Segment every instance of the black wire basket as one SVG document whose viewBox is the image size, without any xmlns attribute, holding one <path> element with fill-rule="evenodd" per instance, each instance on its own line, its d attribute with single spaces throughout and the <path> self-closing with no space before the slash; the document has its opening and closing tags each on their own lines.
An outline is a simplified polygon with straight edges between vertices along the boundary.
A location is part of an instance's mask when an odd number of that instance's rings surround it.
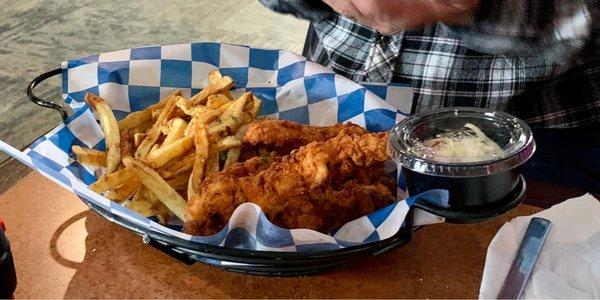
<svg viewBox="0 0 600 300">
<path fill-rule="evenodd" d="M 401 229 L 394 235 L 384 240 L 335 250 L 327 250 L 311 252 L 282 252 L 236 249 L 192 242 L 151 229 L 141 227 L 107 209 L 80 197 L 91 209 L 106 219 L 130 230 L 141 236 L 144 243 L 150 245 L 187 264 L 201 262 L 216 267 L 240 273 L 273 276 L 293 276 L 313 274 L 345 265 L 367 256 L 376 255 L 407 244 L 410 240 L 413 227 L 413 212 L 410 211 Z M 27 87 L 28 99 L 38 105 L 58 111 L 65 122 L 69 115 L 67 110 L 63 105 L 37 97 L 33 92 L 34 88 L 46 79 L 61 74 L 62 69 L 56 69 L 37 76 Z"/>
<path fill-rule="evenodd" d="M 386 239 L 374 242 L 332 250 L 326 250 L 310 252 L 286 252 L 264 251 L 229 248 L 193 242 L 174 236 L 166 234 L 155 229 L 142 227 L 114 213 L 107 209 L 80 197 L 91 209 L 106 219 L 130 230 L 141 236 L 144 243 L 154 247 L 183 262 L 190 265 L 196 262 L 201 262 L 219 268 L 240 273 L 271 276 L 294 276 L 314 274 L 349 264 L 365 257 L 377 255 L 408 244 L 415 229 L 413 221 L 415 208 L 425 211 L 444 218 L 447 223 L 470 223 L 487 221 L 501 215 L 520 204 L 523 200 L 526 188 L 526 184 L 523 176 L 519 175 L 518 182 L 512 192 L 494 206 L 461 210 L 444 208 L 426 202 L 416 201 L 409 211 L 403 225 L 397 233 Z M 38 105 L 58 111 L 65 122 L 69 115 L 67 110 L 63 105 L 40 98 L 33 93 L 33 89 L 44 80 L 62 73 L 62 69 L 56 69 L 37 76 L 27 87 L 28 99 Z"/>
</svg>

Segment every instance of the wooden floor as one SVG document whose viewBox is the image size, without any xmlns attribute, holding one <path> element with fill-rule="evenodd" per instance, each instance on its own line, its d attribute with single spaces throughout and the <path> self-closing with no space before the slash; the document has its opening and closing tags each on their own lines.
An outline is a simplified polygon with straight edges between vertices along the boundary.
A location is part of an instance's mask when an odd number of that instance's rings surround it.
<svg viewBox="0 0 600 300">
<path fill-rule="evenodd" d="M 26 99 L 25 89 L 29 81 L 43 72 L 60 66 L 62 61 L 92 54 L 146 45 L 182 43 L 196 41 L 217 41 L 291 50 L 295 52 L 301 52 L 308 22 L 275 13 L 263 7 L 255 0 L 178 0 L 174 1 L 152 0 L 134 0 L 130 1 L 112 0 L 92 1 L 48 0 L 0 0 L 0 111 L 0 139 L 18 148 L 24 147 L 61 122 L 58 113 L 34 105 Z M 60 80 L 55 78 L 39 89 L 38 93 L 44 98 L 60 101 Z M 0 181 L 5 185 L 10 179 L 19 177 L 2 171 Z M 0 154 L 0 163 L 8 158 L 5 154 Z"/>
</svg>

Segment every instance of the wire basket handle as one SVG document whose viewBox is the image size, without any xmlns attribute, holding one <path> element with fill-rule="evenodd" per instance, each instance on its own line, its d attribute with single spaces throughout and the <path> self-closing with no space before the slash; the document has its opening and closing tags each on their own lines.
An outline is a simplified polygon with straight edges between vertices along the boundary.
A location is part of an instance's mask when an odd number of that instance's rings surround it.
<svg viewBox="0 0 600 300">
<path fill-rule="evenodd" d="M 31 81 L 27 87 L 27 93 L 29 100 L 38 105 L 44 107 L 54 109 L 60 113 L 63 121 L 67 119 L 68 115 L 67 110 L 61 105 L 53 102 L 45 100 L 36 96 L 33 92 L 33 90 L 38 84 L 51 77 L 61 74 L 62 70 L 58 68 L 42 74 L 38 76 Z"/>
</svg>

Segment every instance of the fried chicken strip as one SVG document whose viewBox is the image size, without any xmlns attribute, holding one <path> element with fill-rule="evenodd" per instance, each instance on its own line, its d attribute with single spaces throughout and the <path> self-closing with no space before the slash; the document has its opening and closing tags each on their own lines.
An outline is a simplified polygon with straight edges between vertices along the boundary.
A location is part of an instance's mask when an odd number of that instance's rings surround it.
<svg viewBox="0 0 600 300">
<path fill-rule="evenodd" d="M 271 222 L 286 228 L 307 228 L 325 232 L 355 218 L 373 211 L 390 203 L 394 200 L 391 181 L 386 182 L 382 164 L 387 158 L 386 145 L 388 136 L 384 133 L 357 135 L 341 134 L 324 142 L 313 142 L 294 151 L 289 155 L 282 158 L 266 159 L 257 157 L 232 166 L 223 172 L 207 179 L 200 187 L 200 192 L 192 196 L 187 205 L 187 221 L 184 228 L 185 232 L 196 235 L 208 235 L 216 233 L 223 228 L 237 206 L 245 202 L 252 202 L 260 206 Z"/>
<path fill-rule="evenodd" d="M 306 145 L 312 142 L 323 142 L 336 136 L 342 132 L 348 134 L 364 134 L 368 132 L 358 125 L 350 123 L 341 124 L 341 123 L 330 126 L 314 126 L 304 125 L 286 120 L 264 119 L 252 123 L 245 134 L 242 141 L 247 149 L 251 147 L 275 151 L 281 155 L 285 155 L 293 150 Z"/>
</svg>

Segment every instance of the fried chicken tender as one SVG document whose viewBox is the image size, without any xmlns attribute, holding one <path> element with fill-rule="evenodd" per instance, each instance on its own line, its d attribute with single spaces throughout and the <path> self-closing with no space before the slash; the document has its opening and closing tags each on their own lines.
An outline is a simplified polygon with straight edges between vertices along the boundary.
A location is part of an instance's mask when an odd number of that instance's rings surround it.
<svg viewBox="0 0 600 300">
<path fill-rule="evenodd" d="M 275 151 L 281 155 L 285 155 L 293 150 L 306 145 L 312 142 L 322 142 L 335 137 L 342 132 L 348 134 L 364 134 L 368 132 L 365 129 L 355 124 L 349 123 L 341 124 L 341 123 L 325 127 L 305 125 L 285 120 L 268 119 L 264 119 L 252 123 L 245 134 L 242 140 L 246 149 L 253 148 L 264 149 L 270 151 Z"/>
<path fill-rule="evenodd" d="M 393 202 L 395 186 L 394 182 L 383 170 L 383 163 L 387 158 L 386 144 L 388 135 L 384 133 L 375 134 L 351 135 L 343 133 L 324 142 L 314 142 L 295 150 L 286 157 L 255 157 L 243 163 L 233 165 L 224 171 L 206 179 L 201 186 L 199 193 L 192 196 L 187 205 L 187 221 L 184 228 L 185 233 L 197 235 L 210 235 L 219 231 L 225 226 L 235 209 L 244 202 L 251 202 L 260 206 L 270 221 L 279 226 L 287 228 L 306 228 L 326 232 L 360 216 L 364 215 Z"/>
</svg>

